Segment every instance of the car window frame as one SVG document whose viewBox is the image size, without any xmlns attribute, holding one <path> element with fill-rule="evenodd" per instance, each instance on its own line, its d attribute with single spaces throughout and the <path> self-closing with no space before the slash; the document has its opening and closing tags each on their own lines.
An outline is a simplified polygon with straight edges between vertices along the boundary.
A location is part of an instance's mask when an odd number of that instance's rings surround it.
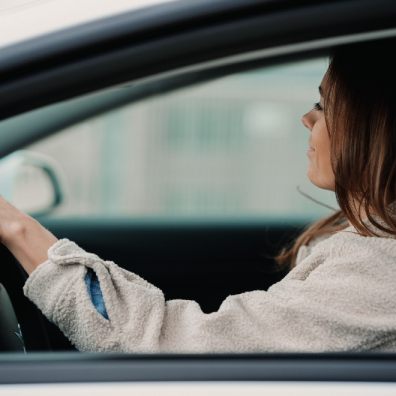
<svg viewBox="0 0 396 396">
<path fill-rule="evenodd" d="M 160 357 L 156 356 L 94 355 L 59 354 L 26 356 L 0 356 L 0 384 L 18 383 L 49 383 L 89 381 L 156 381 L 160 379 L 169 380 L 221 380 L 290 381 L 291 379 L 313 381 L 358 381 L 395 382 L 395 354 L 369 354 L 328 354 L 302 355 L 286 354 L 243 356 L 238 355 L 216 356 L 176 356 Z M 300 35 L 294 44 L 285 42 L 281 45 L 281 38 L 262 56 L 253 57 L 243 61 L 234 61 L 212 67 L 181 72 L 181 64 L 170 65 L 176 70 L 175 75 L 159 75 L 165 71 L 160 68 L 147 70 L 145 75 L 123 73 L 120 79 L 107 79 L 101 88 L 128 81 L 140 81 L 143 92 L 139 98 L 148 97 L 153 94 L 153 84 L 162 84 L 164 92 L 188 81 L 206 81 L 211 72 L 220 73 L 229 72 L 227 64 L 236 69 L 243 67 L 252 67 L 254 62 L 260 65 L 283 62 L 287 59 L 296 59 L 316 55 L 321 51 L 327 51 L 334 46 L 368 39 L 371 34 L 373 39 L 395 34 L 395 29 L 386 29 L 376 33 L 364 26 L 360 26 L 354 34 L 345 35 L 346 27 L 338 36 L 324 42 L 319 40 L 314 48 L 310 45 L 315 34 L 308 36 L 307 47 L 302 46 Z M 0 113 L 4 120 L 0 125 L 2 138 L 7 135 L 7 122 L 23 121 L 28 124 L 40 112 L 36 109 L 45 105 L 54 106 L 61 101 L 90 92 L 98 88 L 92 86 L 92 79 L 80 89 L 75 88 L 67 90 L 64 95 L 55 95 L 49 100 L 39 100 L 33 95 L 29 95 L 21 105 L 12 110 L 18 98 L 22 99 L 27 89 L 40 87 L 45 81 L 50 82 L 51 90 L 40 93 L 55 92 L 65 86 L 55 81 L 63 70 L 58 64 L 55 68 L 48 67 L 44 73 L 34 73 L 29 77 L 22 73 L 19 80 L 15 74 L 6 76 L 0 84 L 0 95 L 7 99 L 7 93 L 15 89 L 8 105 L 1 108 Z M 123 100 L 132 100 L 120 96 L 114 101 L 114 97 L 88 110 L 83 114 L 73 111 L 62 121 L 65 126 L 92 116 L 98 112 L 120 105 Z M 26 132 L 20 140 L 13 140 L 9 137 L 8 148 L 1 151 L 2 156 L 16 149 L 24 146 L 37 137 Z M 58 123 L 42 129 L 43 136 L 57 131 L 61 127 Z M 70 60 L 69 64 L 65 66 L 67 73 L 75 72 L 79 65 Z M 237 48 L 243 55 L 248 53 L 247 46 Z M 103 69 L 121 58 L 102 63 Z M 330 15 L 346 17 L 340 13 L 340 7 Z M 221 58 L 223 54 L 212 55 L 212 60 Z M 363 38 L 360 32 L 365 29 L 369 31 Z M 390 3 L 382 1 L 379 8 Z M 215 370 L 216 359 L 220 362 Z M 298 19 L 296 10 L 294 23 Z M 6 64 L 0 62 L 0 69 Z M 312 25 L 307 25 L 307 29 L 312 29 Z M 88 62 L 83 68 L 93 64 Z M 368 7 L 367 14 L 373 8 Z M 75 85 L 79 80 L 72 80 Z M 144 65 L 139 64 L 141 71 Z M 255 47 L 253 53 L 257 55 Z M 273 52 L 277 48 L 280 52 Z M 271 16 L 267 14 L 264 19 Z"/>
</svg>

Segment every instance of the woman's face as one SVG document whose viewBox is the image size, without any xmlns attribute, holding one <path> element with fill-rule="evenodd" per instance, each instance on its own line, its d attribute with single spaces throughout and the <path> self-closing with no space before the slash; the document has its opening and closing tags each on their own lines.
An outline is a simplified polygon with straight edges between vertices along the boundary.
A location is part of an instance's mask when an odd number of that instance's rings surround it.
<svg viewBox="0 0 396 396">
<path fill-rule="evenodd" d="M 331 166 L 330 155 L 330 141 L 324 115 L 324 100 L 323 96 L 326 91 L 326 73 L 319 87 L 320 101 L 315 104 L 314 108 L 304 115 L 301 120 L 304 126 L 307 127 L 310 132 L 308 149 L 307 154 L 309 161 L 307 175 L 311 182 L 320 188 L 335 191 L 335 180 L 333 171 Z"/>
</svg>

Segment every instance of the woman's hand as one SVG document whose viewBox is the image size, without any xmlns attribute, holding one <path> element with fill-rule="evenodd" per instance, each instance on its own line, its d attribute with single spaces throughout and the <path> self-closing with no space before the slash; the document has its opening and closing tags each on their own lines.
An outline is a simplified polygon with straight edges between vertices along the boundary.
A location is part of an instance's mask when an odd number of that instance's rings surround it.
<svg viewBox="0 0 396 396">
<path fill-rule="evenodd" d="M 34 219 L 16 208 L 0 196 L 0 240 L 20 263 L 29 274 L 40 264 L 47 260 L 47 255 L 48 249 L 58 240 L 55 236 Z"/>
</svg>

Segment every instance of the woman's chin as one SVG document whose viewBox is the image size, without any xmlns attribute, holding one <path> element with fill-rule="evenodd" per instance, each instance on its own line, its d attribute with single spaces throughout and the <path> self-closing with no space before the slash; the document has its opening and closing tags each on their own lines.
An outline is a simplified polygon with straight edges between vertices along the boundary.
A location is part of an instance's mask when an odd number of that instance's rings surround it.
<svg viewBox="0 0 396 396">
<path fill-rule="evenodd" d="M 316 180 L 315 180 L 316 178 L 314 177 L 315 175 L 310 166 L 309 167 L 306 174 L 311 183 L 314 183 L 312 184 L 316 185 Z"/>
<path fill-rule="evenodd" d="M 325 181 L 318 178 L 316 174 L 311 171 L 311 169 L 308 169 L 307 174 L 307 176 L 311 183 L 315 185 L 317 187 L 321 189 L 329 190 L 331 191 L 335 191 L 335 186 L 334 182 L 330 181 Z"/>
</svg>

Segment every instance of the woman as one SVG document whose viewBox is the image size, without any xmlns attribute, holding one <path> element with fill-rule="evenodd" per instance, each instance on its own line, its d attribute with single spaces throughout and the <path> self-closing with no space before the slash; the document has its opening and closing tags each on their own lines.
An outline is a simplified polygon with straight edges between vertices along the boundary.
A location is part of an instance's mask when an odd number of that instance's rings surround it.
<svg viewBox="0 0 396 396">
<path fill-rule="evenodd" d="M 308 177 L 317 187 L 334 191 L 340 207 L 336 213 L 310 226 L 289 249 L 284 249 L 276 259 L 280 265 L 289 265 L 291 270 L 286 277 L 266 291 L 254 291 L 228 297 L 216 312 L 204 314 L 196 302 L 184 300 L 165 301 L 162 291 L 138 276 L 85 251 L 66 239 L 59 240 L 33 219 L 19 211 L 4 200 L 0 201 L 0 235 L 3 242 L 30 275 L 24 287 L 25 295 L 33 301 L 51 321 L 58 325 L 80 351 L 169 352 L 368 351 L 396 351 L 396 221 L 392 206 L 396 199 L 396 92 L 395 63 L 387 58 L 395 41 L 387 40 L 337 49 L 332 57 L 330 65 L 320 85 L 320 102 L 301 119 L 309 131 L 309 160 Z M 86 280 L 98 283 L 103 305 L 97 310 L 86 286 Z"/>
</svg>

